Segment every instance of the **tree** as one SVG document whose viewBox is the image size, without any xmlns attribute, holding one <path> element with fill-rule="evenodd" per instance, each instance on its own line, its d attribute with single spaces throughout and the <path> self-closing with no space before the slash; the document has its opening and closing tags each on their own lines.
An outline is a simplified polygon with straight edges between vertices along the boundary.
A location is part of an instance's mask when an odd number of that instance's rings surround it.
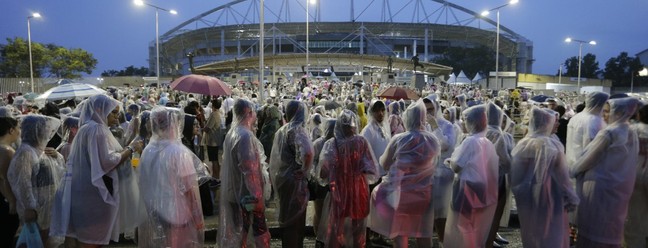
<svg viewBox="0 0 648 248">
<path fill-rule="evenodd" d="M 152 76 L 153 74 L 147 67 L 143 67 L 137 68 L 135 66 L 131 65 L 120 71 L 114 70 L 109 70 L 102 72 L 101 76 L 104 77 L 127 76 Z"/>
<path fill-rule="evenodd" d="M 629 86 L 631 81 L 632 75 L 637 76 L 638 72 L 643 68 L 642 64 L 638 58 L 628 56 L 628 52 L 622 52 L 616 57 L 611 58 L 605 63 L 604 78 L 607 79 L 612 80 L 614 86 Z"/>
<path fill-rule="evenodd" d="M 21 77 L 26 78 L 30 77 L 29 53 L 27 41 L 21 38 L 14 38 L 16 39 L 7 38 L 7 44 L 0 44 L 0 77 Z M 46 70 L 48 58 L 47 48 L 38 43 L 32 42 L 32 61 L 34 77 L 41 77 L 42 72 Z"/>
<path fill-rule="evenodd" d="M 32 42 L 32 49 L 33 69 L 34 77 L 76 78 L 81 77 L 81 73 L 85 73 L 90 74 L 96 66 L 97 61 L 91 53 L 79 48 L 69 49 L 53 44 L 48 44 L 44 45 L 36 42 Z M 7 38 L 7 44 L 0 45 L 0 76 L 7 77 L 30 77 L 29 64 L 29 54 L 27 42 L 21 38 Z"/>
<path fill-rule="evenodd" d="M 596 56 L 590 53 L 588 53 L 582 57 L 581 72 L 581 78 L 598 78 L 597 73 L 599 70 L 599 64 L 596 60 Z M 563 71 L 563 76 L 572 77 L 578 77 L 578 57 L 574 56 L 565 60 L 564 64 L 567 70 Z"/>
<path fill-rule="evenodd" d="M 468 77 L 473 77 L 478 73 L 484 74 L 495 70 L 495 52 L 491 49 L 485 46 L 480 46 L 475 48 L 457 47 L 449 47 L 442 55 L 442 56 L 434 60 L 435 63 L 442 64 L 448 66 L 453 67 L 453 73 L 458 74 L 462 69 Z"/>
</svg>

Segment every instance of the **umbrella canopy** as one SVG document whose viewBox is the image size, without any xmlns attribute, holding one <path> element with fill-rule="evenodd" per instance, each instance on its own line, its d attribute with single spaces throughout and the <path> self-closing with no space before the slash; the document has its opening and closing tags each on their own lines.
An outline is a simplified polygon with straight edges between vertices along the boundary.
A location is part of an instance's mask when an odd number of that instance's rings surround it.
<svg viewBox="0 0 648 248">
<path fill-rule="evenodd" d="M 548 98 L 552 98 L 550 96 L 542 95 L 537 95 L 533 97 L 532 96 L 531 100 L 537 102 L 541 102 L 539 103 L 545 102 Z"/>
<path fill-rule="evenodd" d="M 333 100 L 322 100 L 324 101 L 320 101 L 319 105 L 323 105 L 326 110 L 330 110 L 340 108 L 341 106 L 340 104 Z"/>
<path fill-rule="evenodd" d="M 42 100 L 53 101 L 57 100 L 70 99 L 80 97 L 87 97 L 106 93 L 106 91 L 95 86 L 94 85 L 78 83 L 69 83 L 52 88 L 48 90 L 35 99 L 38 100 Z"/>
<path fill-rule="evenodd" d="M 181 77 L 175 80 L 171 83 L 170 87 L 175 90 L 191 93 L 195 93 L 205 95 L 217 96 L 226 95 L 231 95 L 232 93 L 230 87 L 220 80 L 214 77 L 192 74 Z"/>
<path fill-rule="evenodd" d="M 418 94 L 414 91 L 410 89 L 398 87 L 392 87 L 388 88 L 378 95 L 378 97 L 379 97 L 398 100 L 400 99 L 409 100 L 416 100 L 420 98 Z"/>
</svg>

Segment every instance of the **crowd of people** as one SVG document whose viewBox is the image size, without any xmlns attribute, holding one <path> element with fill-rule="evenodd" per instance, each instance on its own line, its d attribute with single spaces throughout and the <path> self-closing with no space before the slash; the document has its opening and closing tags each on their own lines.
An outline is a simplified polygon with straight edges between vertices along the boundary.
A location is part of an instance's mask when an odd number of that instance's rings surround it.
<svg viewBox="0 0 648 248">
<path fill-rule="evenodd" d="M 646 247 L 648 233 L 648 105 L 628 95 L 611 99 L 608 93 L 595 92 L 584 95 L 562 94 L 540 102 L 531 100 L 531 91 L 515 89 L 490 92 L 479 88 L 433 85 L 419 92 L 422 96 L 418 101 L 377 97 L 378 86 L 303 82 L 292 85 L 268 85 L 261 102 L 252 88 L 236 88 L 231 96 L 208 97 L 177 92 L 164 87 L 112 88 L 107 95 L 96 95 L 81 101 L 49 102 L 39 107 L 8 101 L 0 109 L 0 139 L 1 247 L 13 247 L 21 226 L 36 224 L 45 247 L 99 247 L 122 238 L 135 240 L 139 247 L 203 247 L 206 216 L 218 214 L 218 247 L 269 247 L 271 238 L 266 217 L 266 206 L 276 200 L 282 247 L 303 247 L 307 214 L 313 214 L 313 226 L 319 247 L 366 247 L 368 242 L 406 248 L 411 238 L 421 247 L 432 247 L 435 234 L 443 247 L 498 247 L 508 242 L 497 233 L 502 219 L 507 219 L 512 192 L 516 203 L 524 247 Z M 314 213 L 307 212 L 308 201 L 314 201 Z"/>
</svg>

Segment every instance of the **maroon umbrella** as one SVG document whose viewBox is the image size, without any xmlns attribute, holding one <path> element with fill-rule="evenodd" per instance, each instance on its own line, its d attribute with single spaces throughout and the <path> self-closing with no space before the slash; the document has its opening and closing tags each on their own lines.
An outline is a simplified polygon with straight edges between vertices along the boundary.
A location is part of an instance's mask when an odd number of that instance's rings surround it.
<svg viewBox="0 0 648 248">
<path fill-rule="evenodd" d="M 385 90 L 377 96 L 383 98 L 398 100 L 402 99 L 407 100 L 416 100 L 420 98 L 418 94 L 414 91 L 410 89 L 398 87 L 392 87 Z"/>
<path fill-rule="evenodd" d="M 232 93 L 231 89 L 225 83 L 218 79 L 214 77 L 192 74 L 181 77 L 175 80 L 171 83 L 170 87 L 175 90 L 191 93 L 195 93 L 205 95 L 217 96 L 226 95 L 231 95 Z"/>
</svg>

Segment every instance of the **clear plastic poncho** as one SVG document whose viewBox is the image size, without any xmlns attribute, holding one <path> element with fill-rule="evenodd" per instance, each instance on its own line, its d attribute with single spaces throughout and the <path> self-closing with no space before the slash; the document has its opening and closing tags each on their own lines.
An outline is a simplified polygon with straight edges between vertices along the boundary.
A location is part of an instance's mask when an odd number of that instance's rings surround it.
<svg viewBox="0 0 648 248">
<path fill-rule="evenodd" d="M 25 221 L 24 216 L 25 210 L 32 209 L 37 212 L 37 223 L 41 229 L 48 229 L 50 225 L 51 215 L 51 209 L 55 194 L 64 170 L 63 166 L 64 162 L 63 158 L 59 153 L 55 158 L 44 154 L 44 150 L 48 142 L 54 135 L 58 129 L 61 123 L 59 119 L 41 115 L 28 115 L 21 118 L 21 135 L 22 143 L 16 151 L 10 163 L 7 173 L 7 177 L 12 190 L 16 198 L 16 209 L 22 223 Z"/>
<path fill-rule="evenodd" d="M 400 115 L 401 112 L 399 102 L 392 102 L 392 103 L 388 105 L 389 111 L 389 120 L 391 135 L 394 136 L 405 131 L 405 129 L 403 121 Z"/>
<path fill-rule="evenodd" d="M 454 176 L 454 172 L 444 164 L 444 161 L 451 156 L 456 146 L 457 140 L 457 135 L 455 127 L 453 124 L 444 118 L 439 104 L 437 100 L 437 94 L 432 94 L 427 97 L 432 103 L 435 109 L 434 113 L 428 113 L 428 118 L 434 118 L 437 124 L 437 128 L 432 130 L 431 126 L 428 121 L 426 127 L 438 140 L 440 147 L 440 153 L 437 158 L 435 174 L 434 173 L 433 199 L 434 197 L 435 218 L 446 218 L 447 215 L 449 198 L 451 195 L 451 187 Z"/>
<path fill-rule="evenodd" d="M 628 247 L 646 247 L 648 232 L 648 224 L 645 220 L 648 215 L 648 125 L 642 121 L 631 126 L 631 128 L 637 132 L 640 147 L 639 156 L 639 161 L 636 170 L 636 178 L 628 209 L 628 214 L 627 221 L 625 224 L 624 239 Z M 640 119 L 645 119 L 642 115 Z"/>
<path fill-rule="evenodd" d="M 498 196 L 498 157 L 494 146 L 485 136 L 487 129 L 486 106 L 478 105 L 467 109 L 462 112 L 467 132 L 467 136 L 455 150 L 452 155 L 446 162 L 456 173 L 451 201 L 445 229 L 444 242 L 444 247 L 480 247 L 485 244 L 496 208 Z"/>
<path fill-rule="evenodd" d="M 325 143 L 329 139 L 334 137 L 335 129 L 336 119 L 327 119 L 324 123 L 324 131 L 323 136 L 319 138 L 313 142 L 314 152 L 313 165 L 310 174 L 310 178 L 317 178 L 320 172 L 321 166 L 319 162 L 320 156 Z"/>
<path fill-rule="evenodd" d="M 269 197 L 270 184 L 262 145 L 251 130 L 255 120 L 253 103 L 239 98 L 233 105 L 234 119 L 231 127 L 225 138 L 223 146 L 223 160 L 220 173 L 221 177 L 218 243 L 220 247 L 244 247 L 251 222 L 248 215 L 250 211 L 244 208 L 245 204 L 252 202 L 256 205 L 261 204 Z M 260 230 L 255 230 L 255 242 L 259 247 L 269 247 L 270 235 L 269 231 L 259 235 Z M 307 193 L 305 201 L 309 201 Z"/>
<path fill-rule="evenodd" d="M 426 122 L 426 110 L 423 103 L 420 101 L 409 106 L 404 115 L 406 132 L 394 136 L 388 145 L 386 150 L 380 159 L 383 167 L 388 172 L 386 176 L 382 177 L 382 181 L 373 191 L 371 195 L 371 209 L 368 228 L 392 239 L 397 236 L 420 237 L 432 237 L 434 217 L 433 196 L 433 184 L 437 158 L 440 152 L 440 145 L 435 136 L 425 130 Z"/>
<path fill-rule="evenodd" d="M 488 128 L 486 136 L 494 145 L 499 159 L 499 168 L 500 180 L 502 180 L 505 173 L 510 172 L 511 160 L 511 152 L 515 144 L 512 135 L 501 130 L 501 126 L 505 117 L 504 112 L 496 105 L 492 101 L 486 104 L 487 108 Z"/>
<path fill-rule="evenodd" d="M 50 230 L 50 236 L 61 237 L 67 236 L 75 238 L 84 243 L 95 244 L 108 244 L 110 240 L 118 241 L 119 233 L 132 231 L 139 223 L 138 213 L 142 206 L 139 201 L 139 189 L 137 185 L 137 179 L 128 159 L 121 164 L 121 153 L 123 149 L 111 133 L 107 125 L 107 117 L 115 108 L 119 106 L 120 102 L 105 95 L 97 95 L 89 98 L 80 104 L 81 108 L 78 112 L 80 117 L 80 127 L 72 144 L 72 148 L 66 166 L 66 172 L 61 185 L 56 194 L 56 201 L 53 208 L 52 226 Z"/>
<path fill-rule="evenodd" d="M 199 190 L 199 179 L 209 177 L 204 165 L 196 155 L 181 143 L 181 133 L 184 122 L 184 114 L 178 109 L 157 106 L 151 111 L 152 135 L 151 141 L 142 152 L 140 163 L 140 180 L 139 184 L 143 200 L 146 207 L 146 219 L 139 227 L 139 237 L 138 246 L 143 247 L 202 247 L 204 242 L 204 223 Z"/>
<path fill-rule="evenodd" d="M 375 119 L 373 115 L 372 110 L 376 104 L 381 104 L 385 106 L 382 101 L 374 101 L 369 109 L 368 120 L 368 124 L 360 133 L 369 143 L 374 155 L 379 158 L 384 152 L 391 138 L 391 134 L 386 112 L 387 111 L 383 110 L 383 119 L 380 123 Z M 387 173 L 382 167 L 378 161 L 376 161 L 377 169 L 379 176 L 383 176 Z"/>
<path fill-rule="evenodd" d="M 630 196 L 634 187 L 635 175 L 638 162 L 639 146 L 638 136 L 634 130 L 630 129 L 629 120 L 636 112 L 639 101 L 635 98 L 627 97 L 609 100 L 610 108 L 609 125 L 598 133 L 596 137 L 585 148 L 582 155 L 576 160 L 571 169 L 571 173 L 576 179 L 576 190 L 581 201 L 577 213 L 577 223 L 580 235 L 594 242 L 621 246 L 623 238 L 623 233 Z"/>
<path fill-rule="evenodd" d="M 317 114 L 313 114 L 310 120 L 309 125 L 311 140 L 314 141 L 318 138 L 322 136 L 322 127 L 321 129 L 320 125 L 322 122 L 322 117 L 321 115 L 316 113 Z"/>
<path fill-rule="evenodd" d="M 569 248 L 569 222 L 568 210 L 574 210 L 579 200 L 572 186 L 561 143 L 550 136 L 556 120 L 554 115 L 542 109 L 534 107 L 531 112 L 528 134 L 515 147 L 512 153 L 511 180 L 511 190 L 515 196 L 521 228 L 522 240 L 524 247 L 556 247 Z"/>
<path fill-rule="evenodd" d="M 275 135 L 270 160 L 270 174 L 274 190 L 280 202 L 279 207 L 279 215 L 278 220 L 281 227 L 291 225 L 294 220 L 305 213 L 309 197 L 309 192 L 307 186 L 307 177 L 311 167 L 314 152 L 312 143 L 305 127 L 305 123 L 307 115 L 307 109 L 305 103 L 293 100 L 286 105 L 286 115 L 289 122 L 278 130 Z"/>
<path fill-rule="evenodd" d="M 602 92 L 593 92 L 587 95 L 587 96 L 585 109 L 570 119 L 567 129 L 566 148 L 566 157 L 568 165 L 571 169 L 576 161 L 582 154 L 585 148 L 595 137 L 600 130 L 604 129 L 606 125 L 602 117 L 602 109 L 609 97 L 609 94 Z"/>
<path fill-rule="evenodd" d="M 71 116 L 63 118 L 62 129 L 64 138 L 62 142 L 56 150 L 63 156 L 65 161 L 67 161 L 71 150 L 71 145 L 74 138 L 79 127 L 79 118 Z"/>
<path fill-rule="evenodd" d="M 349 110 L 343 110 L 335 124 L 335 137 L 326 141 L 320 155 L 319 162 L 321 166 L 319 177 L 324 185 L 329 185 L 330 191 L 325 200 L 321 216 L 330 216 L 321 221 L 319 231 L 323 233 L 317 236 L 324 237 L 323 242 L 329 247 L 343 246 L 348 247 L 365 247 L 365 232 L 366 226 L 365 219 L 369 214 L 369 185 L 375 182 L 378 176 L 376 168 L 376 161 L 368 141 L 357 133 L 359 120 L 357 116 Z"/>
</svg>

